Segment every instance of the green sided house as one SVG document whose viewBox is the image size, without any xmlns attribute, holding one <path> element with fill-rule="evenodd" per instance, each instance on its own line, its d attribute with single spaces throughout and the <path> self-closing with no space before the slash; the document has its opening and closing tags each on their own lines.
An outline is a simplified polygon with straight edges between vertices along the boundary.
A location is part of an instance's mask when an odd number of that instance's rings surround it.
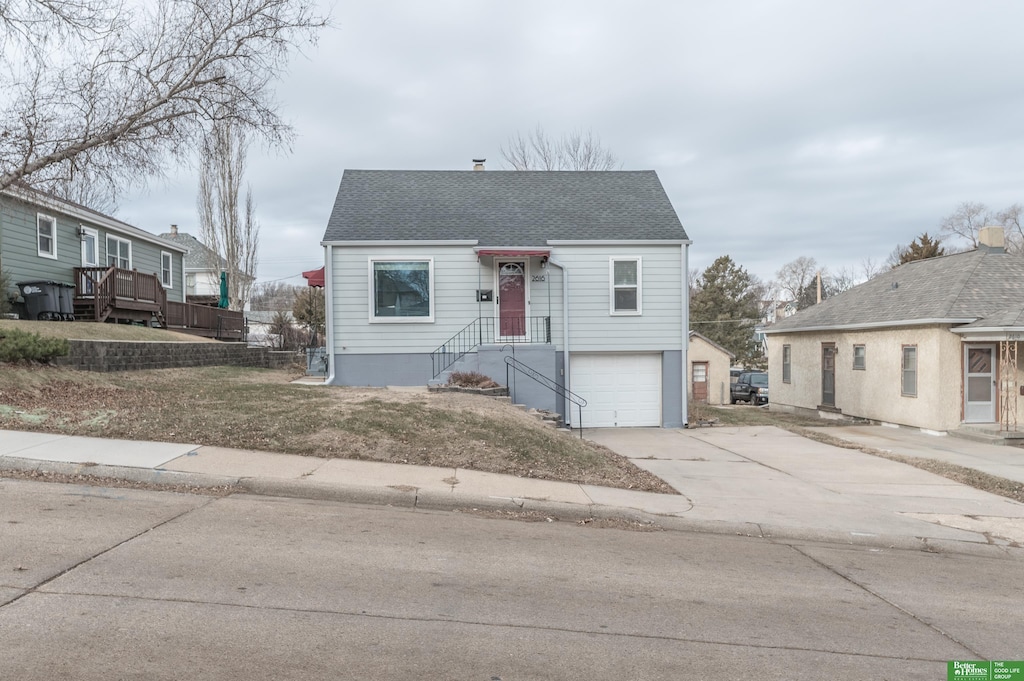
<svg viewBox="0 0 1024 681">
<path fill-rule="evenodd" d="M 839 414 L 934 431 L 981 430 L 1011 438 L 1024 421 L 1024 399 L 1019 396 L 1024 383 L 1019 347 L 1024 338 L 1024 256 L 1006 253 L 1002 227 L 982 228 L 977 250 L 907 263 L 767 327 L 772 410 L 811 410 L 826 414 Z"/>
<path fill-rule="evenodd" d="M 509 387 L 516 402 L 561 413 L 568 423 L 588 427 L 639 426 L 681 427 L 687 420 L 687 264 L 689 240 L 655 172 L 604 172 L 482 171 L 472 171 L 395 171 L 345 170 L 324 237 L 329 383 L 352 386 L 420 385 L 443 382 L 451 371 L 478 371 Z M 581 410 L 572 395 L 587 401 Z"/>
<path fill-rule="evenodd" d="M 73 289 L 75 318 L 103 321 L 165 322 L 169 303 L 184 304 L 183 258 L 185 248 L 108 216 L 48 194 L 22 187 L 13 187 L 0 192 L 0 265 L 13 287 L 3 294 L 24 302 L 14 284 L 21 282 L 54 282 Z"/>
</svg>

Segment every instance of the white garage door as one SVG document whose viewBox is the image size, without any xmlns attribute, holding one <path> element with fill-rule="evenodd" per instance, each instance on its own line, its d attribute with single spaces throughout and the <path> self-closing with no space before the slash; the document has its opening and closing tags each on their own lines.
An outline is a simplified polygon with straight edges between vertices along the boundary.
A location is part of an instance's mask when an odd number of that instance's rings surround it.
<svg viewBox="0 0 1024 681">
<path fill-rule="evenodd" d="M 587 400 L 588 406 L 583 409 L 582 424 L 584 428 L 599 427 L 660 426 L 662 422 L 661 413 L 662 371 L 660 354 L 574 354 L 571 358 L 571 389 Z"/>
</svg>

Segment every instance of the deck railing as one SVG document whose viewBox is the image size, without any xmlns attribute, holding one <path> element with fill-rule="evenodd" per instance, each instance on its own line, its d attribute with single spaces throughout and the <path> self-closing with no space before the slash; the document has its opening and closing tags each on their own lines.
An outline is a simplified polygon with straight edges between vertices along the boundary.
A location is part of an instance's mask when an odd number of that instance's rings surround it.
<svg viewBox="0 0 1024 681">
<path fill-rule="evenodd" d="M 151 310 L 160 314 L 166 326 L 181 329 L 201 330 L 216 338 L 241 340 L 244 336 L 244 313 L 236 311 L 168 300 L 166 291 L 157 275 L 114 267 L 83 267 L 74 269 L 76 292 L 75 299 L 91 301 L 95 321 L 100 321 L 105 310 L 112 308 L 116 311 L 119 307 L 128 310 Z"/>
<path fill-rule="evenodd" d="M 172 328 L 193 329 L 202 329 L 212 331 L 215 338 L 222 339 L 241 339 L 244 335 L 244 313 L 226 309 L 173 301 L 167 301 L 165 316 L 167 326 Z"/>
</svg>

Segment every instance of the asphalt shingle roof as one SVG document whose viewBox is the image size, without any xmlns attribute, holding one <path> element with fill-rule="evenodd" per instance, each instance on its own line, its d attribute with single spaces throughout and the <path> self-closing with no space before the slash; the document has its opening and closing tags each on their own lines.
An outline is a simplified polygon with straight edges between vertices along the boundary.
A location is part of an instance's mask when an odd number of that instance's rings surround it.
<svg viewBox="0 0 1024 681">
<path fill-rule="evenodd" d="M 767 327 L 766 332 L 873 326 L 903 322 L 918 323 L 928 319 L 964 323 L 992 317 L 984 326 L 1007 326 L 1024 319 L 1024 257 L 984 248 L 978 250 L 908 263 Z"/>
<path fill-rule="evenodd" d="M 226 266 L 226 261 L 220 257 L 213 251 L 191 234 L 179 231 L 178 233 L 169 233 L 159 234 L 160 238 L 167 240 L 187 249 L 184 259 L 184 265 L 185 269 L 206 270 L 213 270 L 217 269 L 213 264 L 219 261 L 222 268 Z"/>
<path fill-rule="evenodd" d="M 684 240 L 688 238 L 658 178 L 655 171 L 427 171 L 345 170 L 323 241 L 402 240 L 478 240 L 483 247 L 542 247 L 550 240 Z"/>
</svg>

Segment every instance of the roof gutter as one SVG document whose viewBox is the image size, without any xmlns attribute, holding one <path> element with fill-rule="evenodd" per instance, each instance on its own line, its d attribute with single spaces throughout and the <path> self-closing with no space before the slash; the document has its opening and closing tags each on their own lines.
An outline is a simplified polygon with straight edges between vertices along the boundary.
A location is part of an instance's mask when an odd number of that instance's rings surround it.
<svg viewBox="0 0 1024 681">
<path fill-rule="evenodd" d="M 326 350 L 328 366 L 328 374 L 325 379 L 324 385 L 333 385 L 336 378 L 335 343 L 335 327 L 333 317 L 333 278 L 332 274 L 333 268 L 332 245 L 328 243 L 325 247 L 324 286 L 326 315 L 325 336 Z"/>
<path fill-rule="evenodd" d="M 912 326 L 942 325 L 946 324 L 953 325 L 972 323 L 979 318 L 930 318 L 926 319 L 885 321 L 881 322 L 844 324 L 838 325 L 827 325 L 792 327 L 781 328 L 765 327 L 762 332 L 767 335 L 790 333 L 797 333 L 819 331 L 843 331 L 862 330 Z"/>
<path fill-rule="evenodd" d="M 569 273 L 565 265 L 553 258 L 549 257 L 548 264 L 557 267 L 562 271 L 563 329 L 563 345 L 564 351 L 563 369 L 564 373 L 563 380 L 563 385 L 567 392 L 571 389 L 570 352 L 569 313 Z M 572 415 L 571 404 L 567 393 L 563 398 L 563 406 L 566 424 L 572 427 Z"/>
<path fill-rule="evenodd" d="M 682 364 L 681 368 L 682 378 L 681 384 L 682 412 L 682 422 L 683 428 L 688 428 L 688 357 L 689 335 L 689 308 L 690 302 L 689 297 L 688 260 L 688 247 L 690 242 L 686 241 L 681 246 L 682 330 L 681 353 Z"/>
</svg>

